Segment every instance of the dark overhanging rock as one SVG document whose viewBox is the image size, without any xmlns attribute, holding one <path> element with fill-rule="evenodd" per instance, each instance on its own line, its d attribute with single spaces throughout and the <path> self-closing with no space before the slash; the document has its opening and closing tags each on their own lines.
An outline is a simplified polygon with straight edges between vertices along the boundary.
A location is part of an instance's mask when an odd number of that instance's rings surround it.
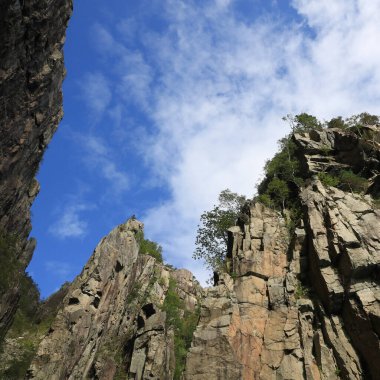
<svg viewBox="0 0 380 380">
<path fill-rule="evenodd" d="M 6 0 L 1 2 L 0 23 L 0 193 L 0 234 L 6 238 L 10 236 L 17 236 L 17 252 L 18 270 L 15 274 L 14 282 L 9 284 L 8 288 L 0 290 L 0 341 L 7 330 L 17 307 L 19 295 L 19 278 L 31 260 L 35 245 L 34 239 L 28 239 L 31 229 L 30 208 L 39 190 L 39 185 L 35 176 L 45 150 L 54 133 L 63 114 L 62 107 L 62 82 L 65 75 L 62 49 L 68 21 L 72 11 L 72 0 L 23 0 Z M 6 266 L 4 251 L 0 253 L 0 265 Z"/>
</svg>

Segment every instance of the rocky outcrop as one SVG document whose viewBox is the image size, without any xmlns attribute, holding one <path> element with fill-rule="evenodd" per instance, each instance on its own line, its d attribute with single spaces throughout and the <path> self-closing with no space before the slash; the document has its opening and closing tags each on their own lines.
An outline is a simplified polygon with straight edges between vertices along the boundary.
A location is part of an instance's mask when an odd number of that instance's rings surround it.
<svg viewBox="0 0 380 380">
<path fill-rule="evenodd" d="M 34 178 L 45 149 L 55 131 L 62 116 L 62 99 L 61 86 L 65 73 L 62 49 L 67 24 L 72 8 L 72 0 L 58 0 L 53 2 L 46 0 L 6 0 L 1 2 L 0 25 L 0 193 L 0 234 L 5 239 L 10 236 L 17 236 L 17 257 L 18 269 L 21 273 L 30 261 L 36 241 L 28 238 L 31 229 L 30 218 L 30 206 L 39 190 L 39 184 Z M 14 276 L 14 281 L 6 288 L 0 290 L 0 341 L 11 321 L 19 298 L 17 275 Z M 0 252 L 0 265 L 6 266 L 6 252 Z"/>
<path fill-rule="evenodd" d="M 350 131 L 335 128 L 301 134 L 295 134 L 293 138 L 299 148 L 300 158 L 305 165 L 309 177 L 314 177 L 303 190 L 300 195 L 304 208 L 304 217 L 308 239 L 309 272 L 313 288 L 328 314 L 338 315 L 344 323 L 344 328 L 361 360 L 363 369 L 362 374 L 368 378 L 376 379 L 380 371 L 380 363 L 376 358 L 380 357 L 379 329 L 380 311 L 380 210 L 371 195 L 379 197 L 378 181 L 380 168 L 380 127 L 376 125 L 370 126 L 366 125 Z M 323 172 L 335 172 L 337 167 L 344 167 L 368 179 L 367 195 L 355 194 L 351 191 L 344 192 L 336 188 L 323 186 L 313 175 Z M 337 344 L 332 344 L 333 348 L 338 349 Z M 316 157 L 329 157 L 323 160 Z"/>
<path fill-rule="evenodd" d="M 294 133 L 293 138 L 299 149 L 299 156 L 305 172 L 309 175 L 345 168 L 351 169 L 355 172 L 361 172 L 368 176 L 376 174 L 380 167 L 380 130 L 379 126 L 374 125 L 372 126 L 361 126 L 360 129 L 346 130 L 337 128 L 317 129 L 304 133 Z"/>
<path fill-rule="evenodd" d="M 27 331 L 19 331 L 21 326 L 12 326 L 0 353 L 0 377 L 23 378 L 26 371 L 28 379 L 126 379 L 241 380 L 260 379 L 264 380 L 379 379 L 380 368 L 380 211 L 373 197 L 380 198 L 380 126 L 360 124 L 340 128 L 297 130 L 292 136 L 304 182 L 293 183 L 291 191 L 301 208 L 302 220 L 294 229 L 285 210 L 281 213 L 254 202 L 247 203 L 245 216 L 238 225 L 230 229 L 226 267 L 228 273 L 219 274 L 214 287 L 203 290 L 189 271 L 173 269 L 139 250 L 143 225 L 134 218 L 117 227 L 100 242 L 80 275 L 44 303 L 37 314 L 29 318 Z M 20 296 L 20 279 L 33 254 L 35 241 L 30 238 L 30 207 L 40 188 L 35 176 L 44 152 L 62 117 L 62 83 L 65 73 L 62 50 L 67 23 L 72 11 L 72 0 L 4 0 L 1 5 L 0 28 L 0 269 L 8 270 L 7 281 L 0 281 L 0 343 L 11 324 Z M 322 180 L 321 173 L 338 176 L 345 170 L 353 181 L 358 174 L 366 179 L 359 183 L 360 194 L 353 193 L 350 182 L 345 189 L 331 186 Z M 36 290 L 31 282 L 30 294 L 36 299 Z M 198 324 L 192 337 L 192 323 Z"/>
<path fill-rule="evenodd" d="M 175 331 L 168 322 L 164 304 L 172 280 L 176 281 L 178 295 L 184 304 L 184 310 L 194 311 L 202 292 L 199 285 L 188 271 L 170 269 L 149 255 L 139 253 L 139 247 L 136 237 L 142 232 L 142 223 L 132 219 L 116 228 L 100 242 L 81 274 L 72 283 L 64 300 L 63 305 L 47 335 L 42 341 L 28 373 L 29 379 L 78 379 L 82 378 L 103 379 L 125 378 L 130 379 L 172 379 L 175 367 Z"/>
</svg>

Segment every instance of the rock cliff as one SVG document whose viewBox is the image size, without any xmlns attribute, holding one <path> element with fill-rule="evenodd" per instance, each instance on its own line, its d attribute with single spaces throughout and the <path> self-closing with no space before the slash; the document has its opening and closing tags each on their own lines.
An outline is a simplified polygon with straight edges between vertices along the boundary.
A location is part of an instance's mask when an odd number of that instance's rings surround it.
<svg viewBox="0 0 380 380">
<path fill-rule="evenodd" d="M 174 270 L 164 265 L 151 256 L 139 252 L 138 238 L 143 224 L 131 218 L 128 222 L 117 227 L 100 242 L 82 272 L 72 283 L 64 300 L 62 307 L 48 333 L 39 346 L 37 354 L 28 372 L 28 379 L 80 379 L 84 378 L 101 379 L 171 379 L 180 368 L 181 330 L 174 319 L 179 317 L 182 321 L 197 320 L 196 315 L 197 306 L 203 291 L 190 272 L 183 270 Z M 186 328 L 191 328 L 189 323 Z"/>
<path fill-rule="evenodd" d="M 67 24 L 72 8 L 72 0 L 57 0 L 53 2 L 48 0 L 5 0 L 1 2 L 0 23 L 0 195 L 0 235 L 2 242 L 0 256 L 0 266 L 10 268 L 14 263 L 15 271 L 13 280 L 0 289 L 0 342 L 12 319 L 19 297 L 19 277 L 16 272 L 22 273 L 30 260 L 35 246 L 34 238 L 27 240 L 31 229 L 30 218 L 30 206 L 39 190 L 39 185 L 35 176 L 44 152 L 62 117 L 62 99 L 61 86 L 65 74 L 62 49 Z M 10 254 L 10 240 L 14 246 Z"/>
<path fill-rule="evenodd" d="M 339 129 L 314 130 L 307 133 L 294 134 L 292 138 L 297 146 L 298 159 L 302 162 L 306 181 L 299 194 L 302 206 L 302 219 L 294 231 L 289 229 L 282 214 L 255 202 L 249 205 L 247 224 L 230 228 L 230 243 L 227 258 L 230 262 L 231 272 L 220 276 L 217 286 L 207 290 L 201 310 L 201 317 L 188 354 L 184 379 L 375 379 L 379 378 L 379 344 L 380 298 L 379 277 L 380 255 L 380 212 L 370 195 L 358 194 L 322 184 L 317 175 L 348 168 L 370 177 L 366 189 L 370 192 L 374 190 L 380 163 L 379 125 L 362 129 L 370 132 L 370 137 Z"/>
</svg>

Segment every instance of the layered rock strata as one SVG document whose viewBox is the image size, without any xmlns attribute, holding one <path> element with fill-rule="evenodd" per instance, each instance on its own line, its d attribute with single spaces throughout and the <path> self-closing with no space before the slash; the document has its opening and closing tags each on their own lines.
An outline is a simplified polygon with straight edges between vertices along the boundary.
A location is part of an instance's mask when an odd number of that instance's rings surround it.
<svg viewBox="0 0 380 380">
<path fill-rule="evenodd" d="M 30 261 L 36 241 L 28 238 L 31 229 L 30 218 L 30 207 L 39 190 L 39 184 L 34 178 L 44 152 L 62 117 L 62 96 L 61 87 L 65 73 L 62 49 L 67 25 L 72 9 L 72 0 L 58 0 L 54 1 L 44 0 L 6 0 L 1 2 L 0 23 L 0 193 L 0 234 L 4 237 L 11 235 L 17 237 L 17 258 L 19 270 L 21 273 Z M 1 289 L 0 300 L 0 341 L 11 321 L 18 301 L 18 281 L 15 275 L 15 281 L 6 289 Z M 1 252 L 0 261 L 6 255 Z"/>
<path fill-rule="evenodd" d="M 169 288 L 170 278 L 176 281 L 178 294 L 182 301 L 185 309 L 192 311 L 197 306 L 202 290 L 189 271 L 183 270 L 173 270 L 165 266 L 149 255 L 140 254 L 136 237 L 142 230 L 142 223 L 132 219 L 116 228 L 100 242 L 84 269 L 71 285 L 60 310 L 48 334 L 42 341 L 28 373 L 28 379 L 112 379 L 116 378 L 137 379 L 172 379 L 175 365 L 174 330 L 169 326 L 163 306 Z"/>
</svg>

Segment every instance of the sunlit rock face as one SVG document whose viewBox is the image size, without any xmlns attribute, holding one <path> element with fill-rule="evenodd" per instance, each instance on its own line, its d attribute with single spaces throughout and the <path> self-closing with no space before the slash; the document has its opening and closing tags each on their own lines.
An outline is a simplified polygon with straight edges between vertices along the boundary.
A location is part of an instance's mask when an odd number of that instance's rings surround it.
<svg viewBox="0 0 380 380">
<path fill-rule="evenodd" d="M 17 239 L 17 257 L 20 272 L 24 270 L 31 258 L 35 245 L 34 239 L 27 240 L 31 229 L 30 216 L 30 207 L 39 190 L 39 184 L 34 178 L 46 147 L 53 135 L 62 117 L 62 82 L 65 74 L 62 49 L 67 25 L 72 9 L 72 0 L 58 0 L 54 1 L 44 0 L 5 0 L 1 2 L 0 23 L 0 232 L 2 236 L 15 235 Z M 1 289 L 0 300 L 0 341 L 9 326 L 16 308 L 19 295 L 17 275 L 7 289 Z M 6 265 L 3 261 L 5 253 L 0 251 L 1 265 Z"/>
<path fill-rule="evenodd" d="M 166 314 L 162 307 L 169 288 L 170 276 L 176 280 L 177 290 L 185 310 L 194 310 L 202 293 L 201 288 L 189 271 L 181 270 L 174 270 L 164 265 L 149 255 L 139 253 L 139 247 L 136 240 L 143 227 L 139 221 L 133 219 L 117 227 L 101 241 L 81 273 L 72 283 L 61 309 L 46 337 L 42 341 L 28 374 L 29 379 L 78 379 L 83 378 L 106 379 L 122 378 L 133 379 L 172 379 L 175 367 L 174 332 L 167 323 Z"/>
</svg>

